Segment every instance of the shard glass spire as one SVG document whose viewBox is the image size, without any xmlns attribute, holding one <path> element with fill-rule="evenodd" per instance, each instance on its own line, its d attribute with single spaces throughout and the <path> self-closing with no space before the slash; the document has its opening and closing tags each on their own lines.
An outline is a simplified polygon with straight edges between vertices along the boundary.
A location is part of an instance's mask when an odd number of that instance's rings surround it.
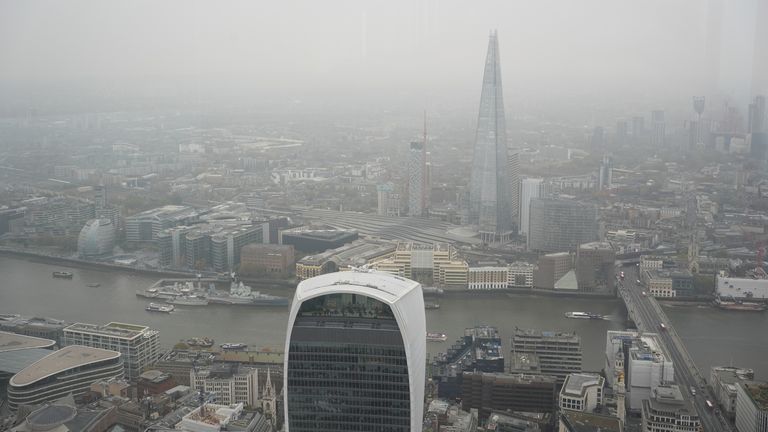
<svg viewBox="0 0 768 432">
<path fill-rule="evenodd" d="M 511 185 L 509 177 L 508 158 L 504 106 L 497 34 L 494 30 L 490 35 L 483 80 L 469 192 L 469 212 L 470 222 L 478 225 L 483 238 L 490 241 L 507 237 L 514 228 Z"/>
</svg>

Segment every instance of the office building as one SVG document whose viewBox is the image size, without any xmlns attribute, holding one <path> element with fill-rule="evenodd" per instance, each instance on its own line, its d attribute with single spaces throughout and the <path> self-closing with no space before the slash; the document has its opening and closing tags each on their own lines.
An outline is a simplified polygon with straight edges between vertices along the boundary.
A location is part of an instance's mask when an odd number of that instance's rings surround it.
<svg viewBox="0 0 768 432">
<path fill-rule="evenodd" d="M 162 394 L 178 385 L 172 376 L 168 373 L 155 369 L 151 369 L 140 374 L 136 384 L 136 393 L 139 399 L 148 396 Z"/>
<path fill-rule="evenodd" d="M 533 286 L 540 289 L 544 289 L 553 290 L 557 282 L 567 275 L 573 268 L 573 255 L 568 252 L 559 252 L 539 256 L 536 267 L 533 270 Z"/>
<path fill-rule="evenodd" d="M 241 249 L 240 266 L 240 273 L 244 275 L 265 275 L 286 276 L 293 272 L 295 265 L 295 260 L 294 249 L 292 245 L 278 245 L 253 243 L 245 246 Z"/>
<path fill-rule="evenodd" d="M 460 259 L 457 250 L 452 245 L 445 243 L 398 242 L 395 252 L 389 258 L 380 260 L 372 264 L 372 267 L 380 271 L 400 276 L 417 281 L 428 286 L 434 285 L 450 289 L 467 289 L 469 267 L 465 261 Z"/>
<path fill-rule="evenodd" d="M 598 176 L 598 190 L 612 189 L 612 176 L 613 166 L 612 160 L 609 156 L 605 155 L 602 160 L 599 167 Z"/>
<path fill-rule="evenodd" d="M 596 205 L 563 199 L 550 199 L 538 198 L 531 201 L 530 216 L 530 229 L 527 234 L 529 251 L 550 252 L 573 251 L 581 244 L 596 241 L 598 236 L 598 213 Z"/>
<path fill-rule="evenodd" d="M 737 393 L 736 402 L 735 421 L 736 429 L 740 432 L 764 432 L 768 431 L 768 383 L 752 381 L 741 381 L 736 384 L 736 389 Z"/>
<path fill-rule="evenodd" d="M 560 413 L 557 432 L 621 432 L 624 430 L 622 421 L 616 417 L 598 414 L 569 410 L 564 410 Z"/>
<path fill-rule="evenodd" d="M 81 231 L 78 238 L 78 253 L 81 258 L 96 258 L 108 256 L 112 254 L 115 243 L 115 227 L 110 219 L 90 219 L 85 225 Z"/>
<path fill-rule="evenodd" d="M 433 380 L 438 386 L 438 397 L 449 400 L 461 398 L 463 372 L 478 371 L 478 372 L 499 373 L 504 372 L 504 359 L 498 329 L 494 327 L 484 326 L 466 328 L 463 336 L 457 339 L 446 352 L 441 354 L 434 358 L 430 365 L 430 374 Z"/>
<path fill-rule="evenodd" d="M 508 148 L 508 166 L 510 182 L 511 201 L 513 222 L 518 226 L 520 217 L 521 189 L 520 148 Z M 519 226 L 517 228 L 519 231 Z"/>
<path fill-rule="evenodd" d="M 199 212 L 191 207 L 172 205 L 168 205 L 130 216 L 125 218 L 125 231 L 126 241 L 130 243 L 155 242 L 159 233 L 166 229 L 182 225 L 189 225 L 199 220 Z"/>
<path fill-rule="evenodd" d="M 628 132 L 628 121 L 624 119 L 618 119 L 616 125 L 615 145 L 619 147 L 627 144 L 629 135 Z"/>
<path fill-rule="evenodd" d="M 186 386 L 190 386 L 190 371 L 195 367 L 204 367 L 213 365 L 215 358 L 213 353 L 196 350 L 171 350 L 163 355 L 152 367 L 156 369 L 169 374 L 176 383 Z"/>
<path fill-rule="evenodd" d="M 632 136 L 633 142 L 636 146 L 642 144 L 644 140 L 645 136 L 645 132 L 644 117 L 640 116 L 636 116 L 632 118 Z"/>
<path fill-rule="evenodd" d="M 402 200 L 401 195 L 398 191 L 394 183 L 390 182 L 377 185 L 377 214 L 383 216 L 397 217 L 401 216 L 402 210 Z"/>
<path fill-rule="evenodd" d="M 537 413 L 541 412 L 550 413 L 555 412 L 555 405 L 557 381 L 555 377 L 543 375 L 535 375 L 477 372 L 464 372 L 462 376 L 462 408 L 467 411 L 471 409 L 478 409 L 480 421 L 486 420 L 493 411 L 507 412 L 512 411 Z"/>
<path fill-rule="evenodd" d="M 544 181 L 543 179 L 535 178 L 524 178 L 521 180 L 520 199 L 519 226 L 519 231 L 521 235 L 527 235 L 530 228 L 530 205 L 532 200 L 538 198 L 542 198 L 547 196 Z"/>
<path fill-rule="evenodd" d="M 263 239 L 263 230 L 261 226 L 255 225 L 242 225 L 238 226 L 228 226 L 210 235 L 210 256 L 209 260 L 210 266 L 213 270 L 220 273 L 225 272 L 231 272 L 238 268 L 241 262 L 241 250 L 246 245 L 254 243 L 261 243 Z"/>
<path fill-rule="evenodd" d="M 687 432 L 700 430 L 701 425 L 699 417 L 691 401 L 683 397 L 678 385 L 663 385 L 655 388 L 649 398 L 642 401 L 642 432 L 649 432 L 666 431 L 671 432 Z"/>
<path fill-rule="evenodd" d="M 25 368 L 50 354 L 56 345 L 55 341 L 49 339 L 45 339 L 0 331 L 0 388 L 6 388 L 9 380 L 11 377 Z"/>
<path fill-rule="evenodd" d="M 580 337 L 574 333 L 570 333 L 550 331 L 542 331 L 531 329 L 516 329 L 511 341 L 511 351 L 513 355 L 522 354 L 534 354 L 538 357 L 541 374 L 555 376 L 559 385 L 564 382 L 568 374 L 582 372 L 582 353 Z"/>
<path fill-rule="evenodd" d="M 411 142 L 409 148 L 408 163 L 407 167 L 408 171 L 408 216 L 417 217 L 424 216 L 426 208 L 427 179 L 426 170 L 426 152 L 425 143 L 421 142 Z"/>
<path fill-rule="evenodd" d="M 340 247 L 317 254 L 307 256 L 297 261 L 295 273 L 299 281 L 324 274 L 366 265 L 385 271 L 376 264 L 392 256 L 396 248 L 396 244 L 386 241 L 362 240 L 356 240 Z M 400 275 L 399 267 L 386 270 L 387 272 Z"/>
<path fill-rule="evenodd" d="M 730 366 L 717 366 L 711 368 L 710 381 L 716 401 L 723 407 L 723 412 L 729 419 L 734 420 L 736 410 L 737 392 L 738 383 L 744 381 L 749 381 L 754 379 L 754 371 L 750 369 L 739 368 Z"/>
<path fill-rule="evenodd" d="M 588 412 L 593 412 L 603 404 L 603 391 L 605 380 L 600 374 L 587 373 L 575 373 L 567 376 L 560 391 L 558 405 L 561 410 L 568 410 Z"/>
<path fill-rule="evenodd" d="M 509 268 L 505 266 L 503 267 L 486 266 L 482 267 L 469 267 L 468 272 L 468 290 L 484 290 L 505 289 L 508 287 L 509 275 Z"/>
<path fill-rule="evenodd" d="M 130 381 L 135 381 L 146 367 L 154 363 L 160 357 L 159 346 L 159 331 L 144 326 L 114 322 L 104 325 L 97 325 L 80 323 L 72 324 L 64 329 L 63 346 L 78 345 L 121 352 L 125 369 L 125 377 Z"/>
<path fill-rule="evenodd" d="M 593 242 L 579 245 L 576 256 L 575 265 L 579 291 L 584 292 L 600 292 L 610 294 L 614 293 L 615 271 L 615 252 L 609 243 L 605 242 Z"/>
<path fill-rule="evenodd" d="M 753 132 L 748 135 L 750 150 L 750 155 L 754 161 L 766 161 L 768 158 L 768 132 Z"/>
<path fill-rule="evenodd" d="M 24 214 L 26 210 L 24 207 L 18 208 L 0 209 L 0 235 L 2 235 L 11 232 L 15 233 L 20 232 L 24 222 Z"/>
<path fill-rule="evenodd" d="M 247 222 L 236 221 L 232 222 L 198 224 L 192 227 L 184 226 L 179 226 L 161 231 L 156 237 L 159 253 L 159 264 L 164 267 L 184 269 L 193 269 L 199 271 L 207 269 L 222 273 L 235 271 L 240 264 L 241 251 L 244 246 L 254 243 L 263 243 L 264 225 Z"/>
<path fill-rule="evenodd" d="M 665 144 L 666 135 L 666 131 L 665 112 L 662 110 L 655 110 L 651 112 L 651 145 L 654 147 L 663 147 Z"/>
<path fill-rule="evenodd" d="M 592 150 L 593 151 L 597 151 L 601 150 L 604 146 L 605 142 L 605 137 L 604 128 L 601 126 L 596 126 L 592 131 L 592 133 L 589 139 L 589 144 Z"/>
<path fill-rule="evenodd" d="M 748 111 L 748 127 L 747 131 L 750 133 L 757 133 L 766 132 L 766 97 L 762 95 L 756 95 L 752 103 L 749 104 Z"/>
<path fill-rule="evenodd" d="M 12 377 L 9 382 L 8 391 L 8 401 L 10 409 L 15 410 L 22 405 L 36 405 L 46 402 L 56 400 L 68 395 L 79 397 L 89 392 L 91 383 L 100 380 L 104 380 L 122 376 L 124 370 L 121 352 L 76 345 L 65 347 L 50 354 L 25 368 Z"/>
<path fill-rule="evenodd" d="M 234 363 L 216 363 L 210 366 L 191 369 L 189 380 L 191 387 L 198 390 L 202 389 L 207 393 L 216 393 L 217 401 L 224 404 L 242 403 L 248 406 L 256 407 L 259 399 L 258 369 Z"/>
<path fill-rule="evenodd" d="M 533 287 L 534 273 L 534 265 L 529 263 L 517 261 L 508 266 L 508 278 L 507 285 L 511 288 L 527 288 L 529 289 Z"/>
<path fill-rule="evenodd" d="M 284 379 L 284 409 L 286 430 L 293 432 L 312 431 L 369 430 L 420 431 L 423 419 L 426 351 L 426 326 L 422 290 L 417 282 L 379 272 L 349 271 L 324 275 L 302 281 L 297 287 L 289 317 L 285 348 Z"/>
<path fill-rule="evenodd" d="M 230 424 L 238 420 L 243 414 L 244 404 L 240 403 L 234 404 L 223 404 L 203 403 L 202 405 L 185 414 L 175 426 L 175 430 L 195 432 L 216 432 L 234 430 L 230 428 Z"/>
<path fill-rule="evenodd" d="M 483 242 L 506 241 L 514 230 L 511 184 L 510 180 L 503 95 L 497 33 L 492 31 L 489 41 L 484 73 L 474 150 L 469 192 L 469 214 L 470 222 L 477 225 Z"/>
<path fill-rule="evenodd" d="M 607 331 L 605 372 L 608 384 L 615 390 L 619 382 L 623 382 L 626 392 L 627 405 L 628 410 L 638 412 L 642 407 L 642 401 L 651 397 L 654 389 L 662 385 L 674 382 L 674 365 L 672 361 L 663 351 L 658 335 L 653 333 L 645 333 L 641 335 L 636 332 L 624 331 Z"/>
<path fill-rule="evenodd" d="M 61 346 L 63 338 L 63 331 L 69 324 L 60 320 L 50 318 L 13 315 L 0 316 L 0 331 L 2 331 L 52 340 L 56 342 L 57 345 Z"/>
</svg>

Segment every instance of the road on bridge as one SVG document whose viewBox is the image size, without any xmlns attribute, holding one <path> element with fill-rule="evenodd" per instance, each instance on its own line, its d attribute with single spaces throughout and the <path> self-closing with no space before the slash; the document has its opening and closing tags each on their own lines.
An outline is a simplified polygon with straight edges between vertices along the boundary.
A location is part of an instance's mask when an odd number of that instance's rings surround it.
<svg viewBox="0 0 768 432">
<path fill-rule="evenodd" d="M 681 391 L 688 396 L 693 403 L 701 420 L 704 431 L 709 432 L 734 431 L 719 411 L 714 411 L 707 408 L 706 400 L 716 403 L 714 397 L 710 392 L 703 377 L 693 361 L 671 323 L 655 298 L 651 297 L 648 293 L 644 294 L 645 289 L 639 282 L 638 269 L 634 266 L 621 268 L 625 275 L 624 280 L 619 280 L 618 287 L 619 293 L 623 299 L 631 317 L 640 331 L 657 333 L 665 350 L 665 354 L 670 357 L 674 365 L 675 383 L 679 385 Z M 691 388 L 697 389 L 696 394 L 691 394 Z"/>
</svg>

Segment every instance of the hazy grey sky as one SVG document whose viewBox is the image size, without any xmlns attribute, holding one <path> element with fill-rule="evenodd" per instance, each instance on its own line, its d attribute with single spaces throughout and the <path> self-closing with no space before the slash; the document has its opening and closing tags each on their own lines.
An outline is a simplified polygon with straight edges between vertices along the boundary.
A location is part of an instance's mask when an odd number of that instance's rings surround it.
<svg viewBox="0 0 768 432">
<path fill-rule="evenodd" d="M 143 89 L 152 92 L 231 92 L 238 89 L 256 94 L 325 95 L 343 92 L 350 94 L 404 93 L 426 98 L 440 95 L 458 98 L 478 97 L 489 29 L 498 28 L 506 96 L 587 92 L 600 89 L 610 92 L 633 89 L 633 93 L 678 91 L 687 95 L 698 83 L 705 50 L 706 0 L 568 0 L 446 1 L 431 0 L 347 1 L 315 1 L 66 0 L 0 0 L 0 84 L 19 88 L 20 82 L 49 85 L 74 84 L 111 89 Z M 731 0 L 750 4 L 758 0 Z"/>
</svg>

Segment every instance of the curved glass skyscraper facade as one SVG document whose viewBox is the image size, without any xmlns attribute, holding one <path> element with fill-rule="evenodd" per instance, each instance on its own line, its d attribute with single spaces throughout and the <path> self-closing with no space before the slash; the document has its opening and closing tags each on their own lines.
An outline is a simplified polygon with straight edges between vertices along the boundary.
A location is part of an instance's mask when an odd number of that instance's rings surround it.
<svg viewBox="0 0 768 432">
<path fill-rule="evenodd" d="M 478 225 L 483 241 L 490 242 L 507 238 L 514 229 L 514 218 L 512 201 L 513 197 L 512 185 L 510 180 L 504 105 L 497 34 L 493 32 L 490 37 L 485 65 L 474 151 L 469 193 L 469 212 L 470 222 Z"/>
<path fill-rule="evenodd" d="M 402 432 L 420 429 L 423 413 L 425 346 L 425 321 L 421 288 L 418 283 L 389 274 L 362 272 L 338 272 L 309 279 L 299 284 L 291 313 L 286 344 L 285 379 L 285 408 L 286 426 L 291 432 L 314 431 L 367 431 Z"/>
</svg>

